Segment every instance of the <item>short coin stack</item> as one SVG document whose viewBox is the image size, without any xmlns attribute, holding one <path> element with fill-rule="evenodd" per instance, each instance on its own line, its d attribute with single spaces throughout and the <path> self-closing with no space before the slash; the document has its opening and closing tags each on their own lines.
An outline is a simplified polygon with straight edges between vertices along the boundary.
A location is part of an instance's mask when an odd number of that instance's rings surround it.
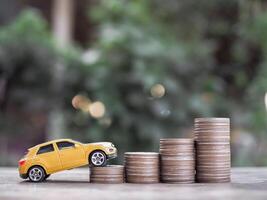
<svg viewBox="0 0 267 200">
<path fill-rule="evenodd" d="M 120 165 L 107 165 L 109 166 L 101 167 L 91 167 L 90 170 L 90 182 L 93 183 L 123 183 L 124 181 L 124 166 Z"/>
<path fill-rule="evenodd" d="M 159 181 L 159 154 L 154 152 L 126 152 L 125 155 L 125 165 L 126 181 L 129 183 L 158 183 Z"/>
<path fill-rule="evenodd" d="M 191 183 L 195 182 L 195 161 L 194 144 L 194 140 L 190 138 L 170 138 L 166 139 L 160 139 L 160 155 L 161 177 L 161 181 L 167 183 Z"/>
<path fill-rule="evenodd" d="M 229 118 L 195 118 L 194 130 L 196 145 L 196 160 L 197 164 L 196 171 L 196 177 L 198 182 L 206 182 L 215 183 L 228 182 L 230 181 L 231 167 L 230 139 L 230 122 Z"/>
</svg>

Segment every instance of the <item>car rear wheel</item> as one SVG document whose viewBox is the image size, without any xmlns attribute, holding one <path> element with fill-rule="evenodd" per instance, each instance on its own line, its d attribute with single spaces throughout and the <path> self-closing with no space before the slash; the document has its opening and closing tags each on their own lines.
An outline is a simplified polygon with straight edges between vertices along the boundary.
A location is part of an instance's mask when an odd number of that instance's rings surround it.
<svg viewBox="0 0 267 200">
<path fill-rule="evenodd" d="M 90 162 L 90 165 L 95 166 L 105 166 L 106 164 L 107 159 L 106 154 L 102 151 L 95 151 L 93 152 L 92 152 L 89 159 L 90 160 L 89 164 Z"/>
<path fill-rule="evenodd" d="M 30 181 L 35 182 L 40 182 L 44 180 L 46 175 L 44 169 L 42 167 L 38 166 L 35 166 L 31 168 L 28 173 L 28 178 L 29 176 Z"/>
</svg>

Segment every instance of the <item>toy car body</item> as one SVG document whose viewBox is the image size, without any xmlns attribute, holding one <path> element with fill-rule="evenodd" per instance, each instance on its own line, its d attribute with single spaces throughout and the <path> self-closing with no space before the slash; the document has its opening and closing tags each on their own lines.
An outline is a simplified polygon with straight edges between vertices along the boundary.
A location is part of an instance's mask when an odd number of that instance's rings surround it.
<svg viewBox="0 0 267 200">
<path fill-rule="evenodd" d="M 51 141 L 37 145 L 29 149 L 27 153 L 19 162 L 19 173 L 21 178 L 25 179 L 29 178 L 32 182 L 39 182 L 45 180 L 51 174 L 61 171 L 78 167 L 83 166 L 89 164 L 95 166 L 104 166 L 107 160 L 113 158 L 117 157 L 117 150 L 113 144 L 109 142 L 90 143 L 86 144 L 81 143 L 70 139 L 60 139 Z"/>
</svg>

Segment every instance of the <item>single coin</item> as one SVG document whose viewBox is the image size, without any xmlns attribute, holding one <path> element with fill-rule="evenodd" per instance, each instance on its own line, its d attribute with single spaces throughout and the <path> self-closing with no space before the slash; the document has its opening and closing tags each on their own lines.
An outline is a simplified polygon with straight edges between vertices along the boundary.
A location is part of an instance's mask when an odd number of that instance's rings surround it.
<svg viewBox="0 0 267 200">
<path fill-rule="evenodd" d="M 200 133 L 202 132 L 197 132 L 196 134 L 195 132 L 195 137 L 198 139 L 204 139 L 202 138 L 207 139 L 209 138 L 214 139 L 218 139 L 225 138 L 229 139 L 230 138 L 230 134 L 222 133 L 216 133 L 218 134 L 208 132 L 204 132 Z"/>
<path fill-rule="evenodd" d="M 231 160 L 229 159 L 220 159 L 216 158 L 218 159 L 197 159 L 196 162 L 196 166 L 212 166 L 221 165 L 221 166 L 225 165 L 229 165 L 231 164 Z"/>
<path fill-rule="evenodd" d="M 196 143 L 197 147 L 199 145 L 209 145 L 213 146 L 220 145 L 228 145 L 231 143 L 228 141 L 215 141 L 211 140 L 213 141 L 197 141 Z"/>
<path fill-rule="evenodd" d="M 197 178 L 197 182 L 202 183 L 224 183 L 231 182 L 231 178 L 225 178 L 215 179 L 201 178 Z"/>
<path fill-rule="evenodd" d="M 179 173 L 177 172 L 173 173 L 169 172 L 163 172 L 162 171 L 161 176 L 165 176 L 169 177 L 167 176 L 173 177 L 171 176 L 176 177 L 174 176 L 181 177 L 186 177 L 195 176 L 195 172 L 183 172 Z"/>
<path fill-rule="evenodd" d="M 152 152 L 126 152 L 124 153 L 125 157 L 157 157 L 159 154 L 160 153 Z"/>
<path fill-rule="evenodd" d="M 90 169 L 90 173 L 93 174 L 122 174 L 124 171 L 124 166 L 120 165 L 107 165 L 109 166 L 101 167 L 91 167 Z"/>
<path fill-rule="evenodd" d="M 126 179 L 126 182 L 131 183 L 159 183 L 159 177 L 154 178 L 153 176 L 152 178 L 146 177 L 131 177 L 129 175 Z"/>
<path fill-rule="evenodd" d="M 196 148 L 197 151 L 208 150 L 214 151 L 221 150 L 228 150 L 229 152 L 230 148 L 230 145 L 216 145 L 218 146 L 214 145 L 205 145 L 207 146 L 203 145 L 197 145 Z"/>
<path fill-rule="evenodd" d="M 212 141 L 216 142 L 216 140 L 226 140 L 226 141 L 221 141 L 226 143 L 227 142 L 229 143 L 230 139 L 230 135 L 222 134 L 214 134 L 212 135 L 208 133 L 198 133 L 196 134 L 195 135 L 195 140 L 199 140 L 201 143 L 202 139 L 204 143 L 206 139 L 207 140 L 211 140 L 210 144 L 211 142 L 212 144 Z M 219 141 L 216 143 L 221 142 Z"/>
<path fill-rule="evenodd" d="M 208 133 L 216 135 L 221 134 L 229 135 L 231 131 L 231 128 L 226 126 L 224 127 L 214 126 L 210 127 L 206 126 L 195 126 L 193 130 L 193 133 Z"/>
<path fill-rule="evenodd" d="M 160 155 L 172 155 L 176 156 L 174 155 L 181 156 L 191 156 L 195 154 L 195 152 L 193 151 L 187 151 L 181 152 L 183 151 L 168 150 L 169 151 L 165 150 L 160 150 Z"/>
<path fill-rule="evenodd" d="M 220 173 L 220 172 L 224 173 L 228 173 L 232 170 L 231 169 L 230 167 L 217 167 L 212 168 L 196 168 L 197 172 L 200 173 L 211 173 L 209 174 L 216 173 Z"/>
<path fill-rule="evenodd" d="M 196 147 L 197 150 L 202 149 L 230 149 L 230 145 L 229 143 L 227 144 L 217 144 L 213 145 L 213 144 L 202 143 L 198 144 L 197 142 Z"/>
<path fill-rule="evenodd" d="M 159 162 L 159 158 L 153 160 L 141 159 L 125 159 L 124 161 L 125 163 L 138 164 L 157 164 Z"/>
<path fill-rule="evenodd" d="M 94 178 L 96 179 L 91 179 L 90 182 L 93 183 L 110 184 L 120 184 L 125 182 L 125 180 L 123 179 L 100 179 Z"/>
<path fill-rule="evenodd" d="M 217 143 L 221 142 L 230 143 L 230 139 L 222 138 L 203 138 L 205 139 L 201 138 L 196 138 L 196 144 L 202 143 L 206 142 L 204 143 L 208 143 L 208 142 L 212 144 L 213 143 L 214 145 L 217 141 Z"/>
<path fill-rule="evenodd" d="M 157 155 L 125 155 L 124 157 L 128 159 L 157 159 L 159 155 L 159 153 L 155 154 Z"/>
<path fill-rule="evenodd" d="M 120 176 L 105 176 L 107 177 L 101 176 L 93 176 L 89 178 L 92 180 L 94 179 L 95 181 L 96 179 L 103 180 L 119 180 L 117 179 L 121 180 L 119 179 L 124 179 L 124 176 L 122 175 Z"/>
<path fill-rule="evenodd" d="M 190 165 L 195 163 L 195 159 L 191 158 L 193 159 L 188 160 L 190 159 L 184 160 L 186 159 L 174 159 L 176 160 L 172 159 L 161 159 L 160 163 L 162 164 L 162 163 L 170 165 L 175 165 L 179 164 L 184 165 Z"/>
<path fill-rule="evenodd" d="M 196 166 L 196 170 L 201 170 L 199 169 L 208 170 L 227 169 L 231 170 L 231 166 L 229 164 L 215 165 L 203 165 L 200 164 Z"/>
<path fill-rule="evenodd" d="M 202 175 L 204 174 L 196 174 L 196 178 L 199 180 L 200 179 L 215 180 L 225 179 L 229 179 L 230 178 L 230 174 L 226 174 L 216 175 L 215 174 L 211 176 L 212 175 L 208 176 L 206 174 Z"/>
<path fill-rule="evenodd" d="M 161 167 L 161 169 L 162 171 L 167 170 L 188 170 L 195 169 L 195 165 L 166 165 L 162 164 Z"/>
<path fill-rule="evenodd" d="M 209 160 L 197 160 L 197 167 L 200 166 L 204 166 L 202 167 L 208 166 L 206 167 L 210 166 L 212 167 L 219 166 L 230 166 L 231 163 L 230 160 L 216 160 L 213 162 L 212 162 Z"/>
<path fill-rule="evenodd" d="M 167 144 L 171 145 L 176 144 L 191 144 L 195 141 L 194 140 L 193 138 L 164 138 L 160 139 L 160 144 Z"/>
<path fill-rule="evenodd" d="M 132 162 L 136 161 L 141 162 L 157 162 L 159 159 L 159 157 L 153 158 L 143 158 L 135 157 L 137 158 L 130 157 L 132 158 L 125 157 L 125 161 L 131 162 L 132 160 Z"/>
<path fill-rule="evenodd" d="M 165 180 L 163 180 L 160 182 L 171 184 L 191 184 L 195 182 L 195 180 L 191 180 L 185 181 L 187 180 L 183 181 L 184 180 L 180 181 L 179 180 L 177 181 L 175 180 L 171 181 Z"/>
<path fill-rule="evenodd" d="M 191 161 L 195 160 L 195 156 L 193 155 L 185 155 L 183 156 L 177 155 L 173 156 L 161 156 L 161 160 L 164 161 Z"/>
<path fill-rule="evenodd" d="M 160 150 L 173 150 L 180 151 L 178 150 L 183 151 L 194 151 L 194 145 L 171 145 L 173 146 L 169 145 L 167 146 L 161 145 L 160 146 Z"/>
<path fill-rule="evenodd" d="M 161 177 L 161 182 L 166 183 L 191 183 L 195 182 L 195 178 L 194 176 L 192 177 Z"/>
<path fill-rule="evenodd" d="M 157 173 L 149 173 L 151 174 L 145 173 L 132 173 L 126 172 L 126 176 L 124 176 L 128 178 L 129 177 L 134 177 L 138 178 L 136 177 L 147 178 L 155 178 L 159 177 L 159 172 Z"/>
<path fill-rule="evenodd" d="M 124 176 L 122 175 L 120 176 L 107 176 L 109 177 L 101 176 L 90 176 L 90 180 L 97 180 L 95 179 L 100 180 L 115 180 L 119 179 L 117 180 L 124 179 Z"/>
<path fill-rule="evenodd" d="M 221 172 L 223 173 L 216 172 L 218 173 L 213 172 L 209 173 L 210 172 L 198 172 L 196 173 L 197 177 L 202 177 L 213 178 L 228 177 L 230 176 L 230 172 L 223 172 L 225 173 Z"/>
<path fill-rule="evenodd" d="M 194 150 L 194 143 L 190 145 L 161 145 L 160 143 L 160 148 L 158 149 L 163 150 Z"/>
<path fill-rule="evenodd" d="M 216 177 L 228 175 L 230 174 L 230 169 L 226 170 L 223 171 L 221 169 L 220 171 L 218 170 L 219 171 L 209 170 L 211 171 L 205 170 L 201 170 L 203 171 L 197 170 L 197 175 L 200 176 L 200 175 L 203 176 L 207 177 L 211 176 L 212 177 Z"/>
<path fill-rule="evenodd" d="M 196 157 L 199 158 L 209 158 L 207 157 L 213 158 L 222 157 L 226 157 L 230 158 L 230 151 L 226 152 L 216 152 L 218 153 L 214 152 L 209 152 L 208 154 L 206 150 L 206 152 L 200 151 L 199 153 L 198 151 Z"/>
<path fill-rule="evenodd" d="M 155 158 L 147 158 L 143 157 L 145 158 L 135 157 L 137 158 L 131 157 L 132 158 L 125 157 L 125 159 L 123 160 L 130 162 L 135 162 L 133 161 L 142 162 L 157 162 L 159 160 L 159 156 Z"/>
<path fill-rule="evenodd" d="M 229 123 L 230 122 L 230 118 L 221 118 L 214 117 L 210 118 L 195 118 L 194 121 L 197 122 L 212 122 L 210 121 L 215 122 L 225 122 Z"/>
<path fill-rule="evenodd" d="M 195 122 L 194 124 L 194 128 L 200 128 L 204 127 L 207 128 L 205 127 L 210 128 L 217 128 L 215 127 L 224 128 L 228 128 L 232 127 L 230 125 L 230 123 L 226 122 Z"/>
<path fill-rule="evenodd" d="M 135 168 L 133 169 L 137 168 L 138 170 L 138 168 L 142 169 L 147 168 L 145 169 L 150 169 L 159 168 L 160 163 L 159 162 L 157 163 L 150 163 L 152 164 L 148 163 L 131 163 L 125 162 L 125 168 Z"/>
<path fill-rule="evenodd" d="M 230 156 L 231 152 L 231 151 L 230 149 L 220 150 L 207 149 L 205 150 L 197 150 L 196 157 L 199 157 L 199 155 L 213 155 L 214 157 L 214 154 L 219 155 L 221 155 Z"/>
<path fill-rule="evenodd" d="M 213 134 L 215 135 L 210 135 L 206 134 L 202 133 L 204 134 L 195 134 L 195 141 L 198 143 L 202 141 L 203 141 L 204 144 L 204 142 L 215 143 L 223 142 L 226 143 L 230 143 L 230 135 L 224 135 L 220 134 L 217 135 Z"/>
<path fill-rule="evenodd" d="M 160 148 L 159 150 L 162 155 L 162 152 L 169 152 L 184 153 L 194 153 L 194 149 L 195 151 L 194 147 L 188 148 L 177 148 L 173 147 L 175 148 Z"/>
<path fill-rule="evenodd" d="M 129 178 L 127 177 L 141 178 L 158 178 L 159 176 L 158 172 L 157 174 L 130 174 L 126 173 L 126 177 Z"/>
<path fill-rule="evenodd" d="M 114 169 L 115 170 L 122 169 L 125 167 L 122 165 L 107 165 L 103 167 L 92 167 L 89 169 L 100 170 L 105 170 L 103 171 L 108 170 L 113 170 Z"/>
<path fill-rule="evenodd" d="M 224 123 L 195 123 L 193 128 L 194 130 L 209 129 L 216 129 L 231 130 L 231 128 L 230 124 Z"/>
<path fill-rule="evenodd" d="M 159 168 L 151 169 L 132 169 L 126 168 L 126 172 L 127 174 L 134 173 L 150 174 L 155 174 L 159 173 Z"/>
<path fill-rule="evenodd" d="M 142 164 L 137 164 L 139 165 L 135 164 L 132 164 L 126 163 L 125 168 L 126 168 L 130 169 L 128 168 L 139 169 L 154 169 L 159 168 L 159 163 L 155 164 L 148 164 L 150 165 Z"/>
<path fill-rule="evenodd" d="M 195 179 L 195 173 L 191 173 L 193 174 L 184 174 L 186 175 L 179 174 L 175 174 L 161 175 L 161 178 L 165 180 L 186 180 L 191 179 L 189 180 L 194 179 Z"/>
<path fill-rule="evenodd" d="M 167 165 L 163 163 L 162 162 L 161 167 L 160 169 L 163 170 L 161 171 L 170 169 L 177 170 L 186 170 L 186 169 L 188 170 L 195 169 L 195 164 L 189 165 L 181 165 L 183 164 L 175 165 L 169 165 L 169 164 Z"/>
<path fill-rule="evenodd" d="M 220 152 L 230 152 L 231 150 L 229 145 L 229 147 L 225 147 L 221 146 L 222 147 L 218 146 L 217 147 L 215 146 L 211 146 L 209 147 L 196 147 L 197 154 L 200 152 L 217 152 L 215 151 Z"/>
<path fill-rule="evenodd" d="M 162 156 L 175 156 L 179 157 L 177 156 L 184 157 L 189 157 L 187 156 L 191 157 L 194 157 L 195 153 L 193 152 L 180 152 L 166 151 L 161 151 L 160 154 Z"/>
<path fill-rule="evenodd" d="M 211 129 L 206 129 L 194 128 L 194 133 L 201 134 L 208 133 L 206 134 L 215 135 L 220 135 L 220 134 L 224 135 L 228 135 L 230 134 L 230 130 L 228 128 L 227 130 L 223 129 L 213 129 L 209 130 Z"/>
</svg>

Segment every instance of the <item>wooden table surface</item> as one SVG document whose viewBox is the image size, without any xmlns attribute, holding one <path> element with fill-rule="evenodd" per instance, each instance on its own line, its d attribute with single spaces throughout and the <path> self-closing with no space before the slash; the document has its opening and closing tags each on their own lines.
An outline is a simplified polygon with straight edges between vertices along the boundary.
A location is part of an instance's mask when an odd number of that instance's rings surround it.
<svg viewBox="0 0 267 200">
<path fill-rule="evenodd" d="M 66 171 L 52 175 L 46 182 L 40 183 L 32 183 L 20 179 L 16 168 L 0 168 L 0 200 L 8 199 L 44 199 L 48 200 L 53 199 L 63 200 L 73 199 L 85 199 L 89 200 L 94 199 L 121 199 L 125 200 L 132 199 L 181 199 L 185 200 L 190 199 L 201 199 L 205 200 L 212 199 L 233 199 L 237 200 L 252 199 L 254 200 L 261 199 L 267 200 L 267 168 L 232 168 L 232 182 L 223 184 L 203 184 L 197 183 L 180 185 L 182 184 L 131 184 L 127 183 L 123 184 L 93 184 L 89 183 L 89 170 L 86 168 L 77 169 Z"/>
</svg>

